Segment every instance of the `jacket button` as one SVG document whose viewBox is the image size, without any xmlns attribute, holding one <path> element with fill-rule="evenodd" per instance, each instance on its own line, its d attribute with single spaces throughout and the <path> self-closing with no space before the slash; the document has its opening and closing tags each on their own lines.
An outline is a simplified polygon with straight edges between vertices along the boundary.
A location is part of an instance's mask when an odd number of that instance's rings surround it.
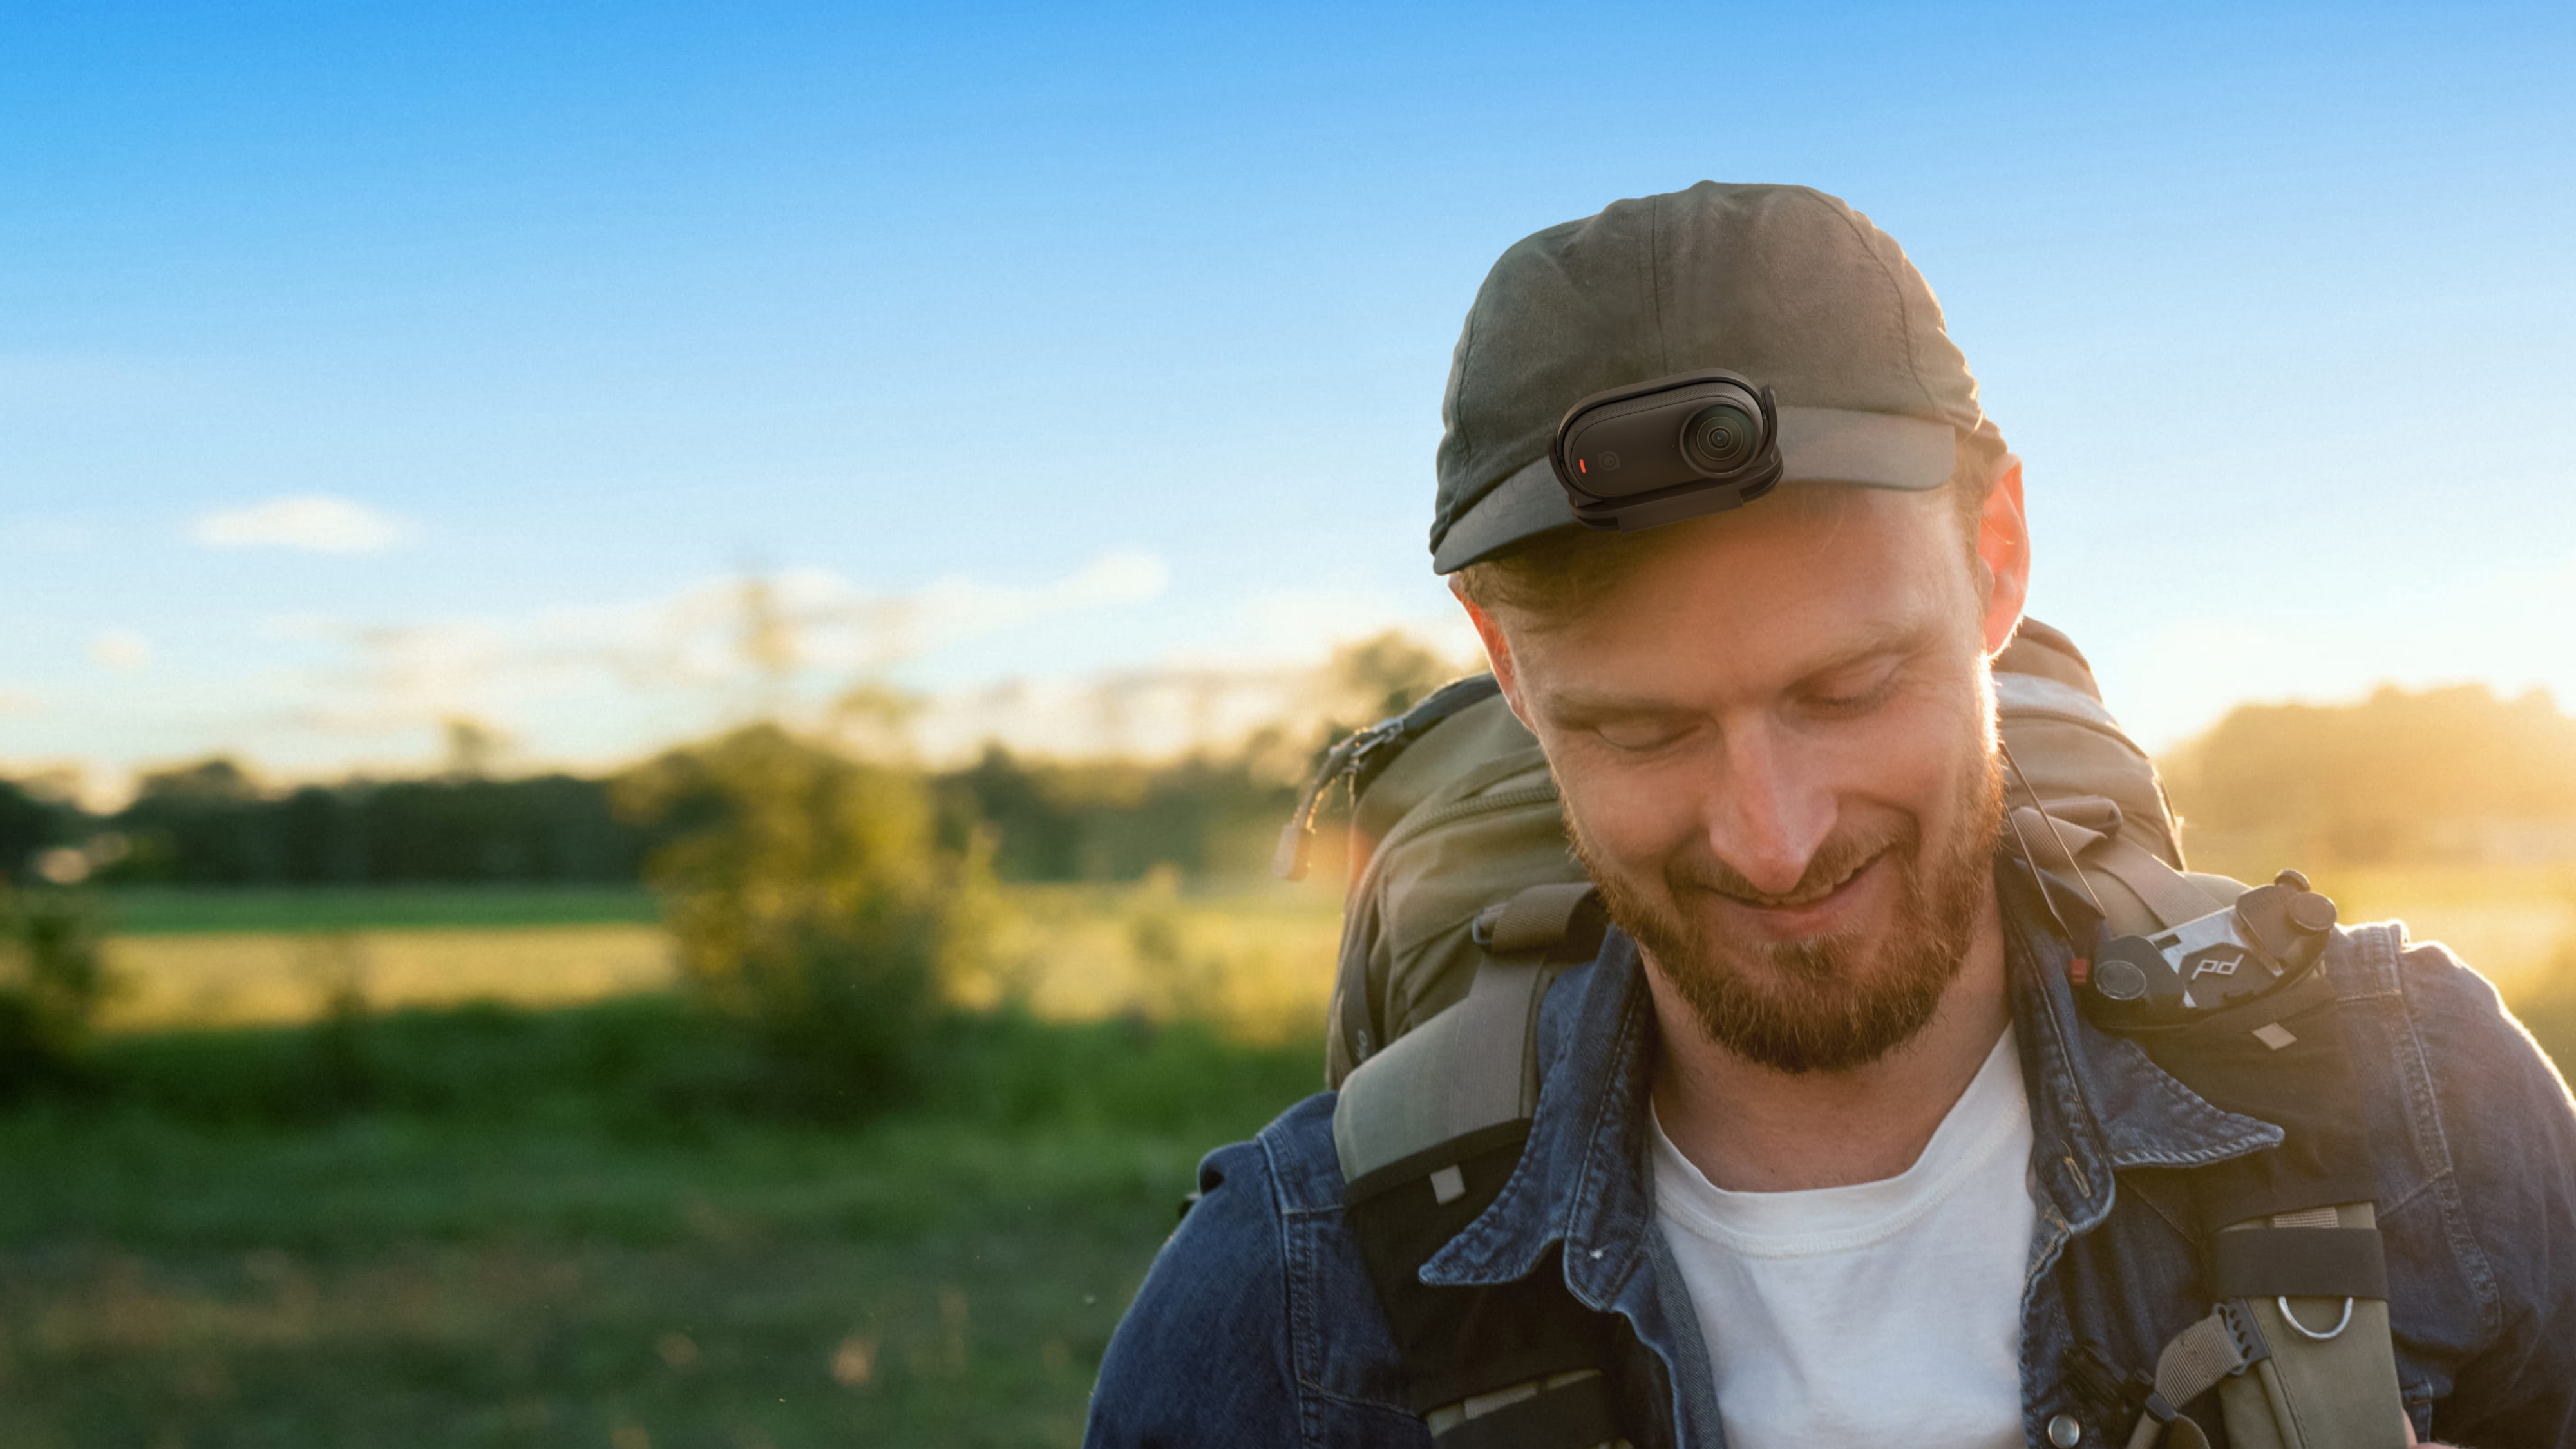
<svg viewBox="0 0 2576 1449">
<path fill-rule="evenodd" d="M 2055 1449 L 2075 1449 L 2082 1437 L 2082 1427 L 2072 1415 L 2060 1413 L 2052 1417 L 2046 1427 L 2048 1439 Z"/>
</svg>

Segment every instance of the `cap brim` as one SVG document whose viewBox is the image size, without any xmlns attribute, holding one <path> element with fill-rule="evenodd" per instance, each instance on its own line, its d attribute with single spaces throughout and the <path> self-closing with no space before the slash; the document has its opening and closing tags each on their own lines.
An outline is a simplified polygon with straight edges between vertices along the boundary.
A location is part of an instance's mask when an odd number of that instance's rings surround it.
<svg viewBox="0 0 2576 1449">
<path fill-rule="evenodd" d="M 1829 483 L 1913 491 L 1938 488 L 1954 471 L 1956 436 L 1949 424 L 1894 414 L 1841 409 L 1780 406 L 1778 412 L 1784 483 Z M 1433 552 L 1436 573 L 1451 573 L 1540 534 L 1576 525 L 1576 519 L 1545 455 L 1517 470 L 1483 497 L 1448 529 Z"/>
</svg>

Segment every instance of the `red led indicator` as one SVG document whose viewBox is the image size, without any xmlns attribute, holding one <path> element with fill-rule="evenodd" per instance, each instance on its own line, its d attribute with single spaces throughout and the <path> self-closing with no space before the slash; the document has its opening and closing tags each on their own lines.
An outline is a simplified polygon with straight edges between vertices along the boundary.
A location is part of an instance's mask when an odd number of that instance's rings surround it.
<svg viewBox="0 0 2576 1449">
<path fill-rule="evenodd" d="M 1583 459 L 1578 459 L 1578 472 L 1588 473 L 1588 466 Z"/>
</svg>

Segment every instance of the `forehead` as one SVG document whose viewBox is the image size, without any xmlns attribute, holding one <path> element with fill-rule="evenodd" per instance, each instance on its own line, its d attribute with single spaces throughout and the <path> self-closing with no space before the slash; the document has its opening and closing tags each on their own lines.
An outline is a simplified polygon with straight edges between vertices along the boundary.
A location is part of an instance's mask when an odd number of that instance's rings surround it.
<svg viewBox="0 0 2576 1449">
<path fill-rule="evenodd" d="M 1950 621 L 1969 627 L 1966 554 L 1941 495 L 1848 487 L 1786 490 L 1739 510 L 1683 523 L 1624 561 L 1612 581 L 1578 613 L 1540 626 L 1532 619 L 1505 623 L 1523 689 L 1534 697 L 1569 689 L 1684 702 L 1694 696 L 1783 687 L 1872 640 L 1919 633 Z"/>
</svg>

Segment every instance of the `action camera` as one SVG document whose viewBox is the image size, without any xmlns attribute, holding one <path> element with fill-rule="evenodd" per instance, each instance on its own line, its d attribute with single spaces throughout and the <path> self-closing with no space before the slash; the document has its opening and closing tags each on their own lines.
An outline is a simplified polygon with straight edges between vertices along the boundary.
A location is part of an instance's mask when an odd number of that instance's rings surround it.
<svg viewBox="0 0 2576 1449">
<path fill-rule="evenodd" d="M 1574 404 L 1561 422 L 1551 443 L 1551 463 L 1578 521 L 1600 530 L 1632 530 L 1737 507 L 1772 490 L 1784 473 L 1772 391 L 1730 371 L 1710 370 L 1679 374 L 1594 394 Z"/>
</svg>

